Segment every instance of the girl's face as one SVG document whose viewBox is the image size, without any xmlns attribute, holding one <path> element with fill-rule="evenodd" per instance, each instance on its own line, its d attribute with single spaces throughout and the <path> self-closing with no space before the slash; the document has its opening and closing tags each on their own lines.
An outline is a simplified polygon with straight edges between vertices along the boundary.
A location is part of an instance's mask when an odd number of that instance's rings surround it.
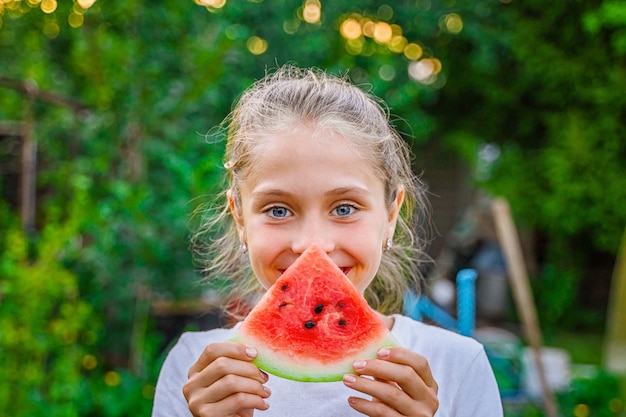
<svg viewBox="0 0 626 417">
<path fill-rule="evenodd" d="M 371 163 L 363 158 L 353 144 L 341 137 L 320 133 L 312 137 L 313 131 L 305 127 L 289 133 L 274 135 L 258 144 L 251 166 L 240 184 L 240 207 L 236 207 L 233 197 L 229 192 L 229 201 L 241 240 L 247 244 L 252 269 L 262 285 L 268 289 L 312 242 L 317 242 L 362 293 L 372 281 L 380 264 L 384 242 L 393 235 L 404 192 L 400 190 L 391 206 L 387 206 L 384 197 L 384 184 L 376 175 Z"/>
</svg>

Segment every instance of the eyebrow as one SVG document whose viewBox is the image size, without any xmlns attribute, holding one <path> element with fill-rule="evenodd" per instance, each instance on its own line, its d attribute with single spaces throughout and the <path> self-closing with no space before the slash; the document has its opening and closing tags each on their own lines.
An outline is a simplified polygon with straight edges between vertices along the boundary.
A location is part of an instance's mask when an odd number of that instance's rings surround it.
<svg viewBox="0 0 626 417">
<path fill-rule="evenodd" d="M 291 194 L 283 190 L 275 188 L 271 188 L 269 189 L 263 189 L 252 192 L 251 195 L 252 198 L 268 197 L 277 196 L 275 197 L 280 197 L 289 195 Z"/>
<path fill-rule="evenodd" d="M 365 195 L 370 194 L 370 190 L 368 188 L 361 186 L 352 186 L 348 187 L 339 187 L 329 190 L 324 193 L 325 196 L 331 196 L 335 195 L 340 196 L 348 194 Z M 280 197 L 289 196 L 293 193 L 277 188 L 269 188 L 255 191 L 251 194 L 251 198 L 270 197 Z"/>
<path fill-rule="evenodd" d="M 325 196 L 338 195 L 353 194 L 362 195 L 366 195 L 371 193 L 368 188 L 359 186 L 354 187 L 340 187 L 333 189 L 329 190 L 323 194 L 327 195 Z"/>
</svg>

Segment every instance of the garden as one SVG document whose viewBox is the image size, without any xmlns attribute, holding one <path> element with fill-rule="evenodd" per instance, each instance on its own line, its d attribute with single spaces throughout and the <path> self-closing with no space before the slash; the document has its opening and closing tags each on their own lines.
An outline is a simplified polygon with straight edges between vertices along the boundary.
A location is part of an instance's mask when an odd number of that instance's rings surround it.
<svg viewBox="0 0 626 417">
<path fill-rule="evenodd" d="M 462 219 L 479 195 L 506 199 L 522 241 L 529 284 L 543 344 L 567 352 L 570 364 L 568 385 L 553 393 L 559 415 L 581 417 L 626 416 L 626 369 L 613 364 L 608 357 L 626 360 L 623 353 L 607 350 L 607 340 L 626 347 L 626 278 L 624 234 L 626 219 L 626 5 L 619 1 L 418 0 L 356 1 L 181 0 L 104 2 L 93 0 L 0 0 L 0 415 L 22 417 L 39 415 L 113 417 L 150 415 L 156 380 L 167 350 L 182 331 L 215 327 L 228 320 L 213 305 L 225 288 L 205 286 L 189 241 L 200 220 L 199 210 L 214 200 L 223 187 L 223 133 L 219 126 L 240 93 L 268 70 L 289 62 L 349 75 L 352 81 L 387 101 L 395 124 L 415 153 L 415 171 L 427 178 L 433 203 L 433 258 L 440 261 L 443 248 L 451 249 L 457 266 L 468 263 L 478 241 Z M 517 337 L 514 350 L 530 344 L 519 306 L 509 297 L 507 307 L 495 323 Z M 506 416 L 552 416 L 541 398 L 513 396 L 505 399 Z M 522 378 L 520 352 L 507 356 L 513 378 Z M 499 380 L 502 390 L 508 382 L 504 374 Z"/>
</svg>

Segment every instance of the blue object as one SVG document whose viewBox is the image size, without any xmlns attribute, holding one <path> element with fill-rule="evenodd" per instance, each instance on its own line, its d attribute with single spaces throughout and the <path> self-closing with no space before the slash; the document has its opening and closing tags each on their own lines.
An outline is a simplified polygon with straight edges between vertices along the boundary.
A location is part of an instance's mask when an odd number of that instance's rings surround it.
<svg viewBox="0 0 626 417">
<path fill-rule="evenodd" d="M 424 317 L 447 329 L 454 331 L 463 335 L 472 337 L 475 329 L 475 321 L 476 299 L 475 282 L 477 278 L 477 271 L 473 269 L 463 269 L 458 272 L 456 277 L 457 299 L 457 317 L 455 318 L 424 295 L 418 295 L 413 291 L 406 292 L 404 299 L 404 311 L 406 315 L 416 320 L 422 321 Z M 515 346 L 497 346 L 484 344 L 486 352 L 499 385 L 502 398 L 510 402 L 525 402 L 525 395 L 520 388 L 520 369 L 521 365 L 520 354 Z"/>
<path fill-rule="evenodd" d="M 477 272 L 473 269 L 463 269 L 458 272 L 456 277 L 457 287 L 457 324 L 459 333 L 466 336 L 472 336 L 475 328 L 475 312 L 476 308 L 475 291 L 475 282 L 477 278 Z"/>
<path fill-rule="evenodd" d="M 404 311 L 406 315 L 416 320 L 421 320 L 426 317 L 443 327 L 466 336 L 472 336 L 475 325 L 475 281 L 477 277 L 476 271 L 472 269 L 463 269 L 457 273 L 456 279 L 457 283 L 457 317 L 456 319 L 443 309 L 430 300 L 427 296 L 421 295 L 417 295 L 414 291 L 410 291 L 405 294 L 404 303 Z"/>
</svg>

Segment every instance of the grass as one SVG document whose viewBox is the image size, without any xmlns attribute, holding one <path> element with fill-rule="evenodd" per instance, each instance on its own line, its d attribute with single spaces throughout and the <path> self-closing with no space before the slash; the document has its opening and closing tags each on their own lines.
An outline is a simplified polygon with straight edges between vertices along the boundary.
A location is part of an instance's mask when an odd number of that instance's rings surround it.
<svg viewBox="0 0 626 417">
<path fill-rule="evenodd" d="M 572 364 L 586 364 L 598 366 L 602 366 L 603 350 L 603 346 L 604 338 L 602 333 L 584 333 L 562 332 L 548 332 L 544 337 L 544 345 L 564 349 L 570 354 Z"/>
</svg>

